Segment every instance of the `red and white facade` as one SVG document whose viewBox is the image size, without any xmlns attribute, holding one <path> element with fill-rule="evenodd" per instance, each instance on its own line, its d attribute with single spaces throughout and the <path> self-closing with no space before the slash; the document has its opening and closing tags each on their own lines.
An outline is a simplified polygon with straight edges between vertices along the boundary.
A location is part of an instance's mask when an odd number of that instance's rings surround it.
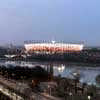
<svg viewBox="0 0 100 100">
<path fill-rule="evenodd" d="M 83 44 L 74 44 L 60 43 L 55 43 L 53 40 L 52 43 L 34 43 L 26 44 L 24 45 L 27 52 L 56 52 L 60 53 L 69 52 L 73 52 L 82 51 L 84 46 Z"/>
</svg>

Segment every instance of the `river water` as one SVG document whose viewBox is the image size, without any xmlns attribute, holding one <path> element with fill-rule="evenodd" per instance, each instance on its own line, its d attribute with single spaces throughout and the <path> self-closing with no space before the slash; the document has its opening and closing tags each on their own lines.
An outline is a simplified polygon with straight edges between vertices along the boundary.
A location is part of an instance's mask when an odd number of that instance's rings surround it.
<svg viewBox="0 0 100 100">
<path fill-rule="evenodd" d="M 76 63 L 60 62 L 39 62 L 35 61 L 31 62 L 19 61 L 0 61 L 0 64 L 3 65 L 9 66 L 12 65 L 14 66 L 19 65 L 23 67 L 23 66 L 34 67 L 38 65 L 45 69 L 46 71 L 48 67 L 52 69 L 53 73 L 53 76 L 57 76 L 60 75 L 62 77 L 70 78 L 72 79 L 76 77 L 74 76 L 78 74 L 79 75 L 79 79 L 81 83 L 87 83 L 88 85 L 92 85 L 92 84 L 97 86 L 97 88 L 100 84 L 97 84 L 96 82 L 96 78 L 99 74 L 100 76 L 100 67 L 99 65 L 97 66 L 90 64 L 92 65 L 86 64 Z"/>
</svg>

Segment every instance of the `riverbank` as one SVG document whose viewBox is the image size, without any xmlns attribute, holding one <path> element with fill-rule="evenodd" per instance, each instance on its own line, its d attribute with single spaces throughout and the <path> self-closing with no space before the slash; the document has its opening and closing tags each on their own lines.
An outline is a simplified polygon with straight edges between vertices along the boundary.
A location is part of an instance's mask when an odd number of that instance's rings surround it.
<svg viewBox="0 0 100 100">
<path fill-rule="evenodd" d="M 0 100 L 13 100 L 10 98 L 0 91 Z"/>
<path fill-rule="evenodd" d="M 33 63 L 42 64 L 49 64 L 58 65 L 62 64 L 70 66 L 71 65 L 72 66 L 76 65 L 77 66 L 81 66 L 86 67 L 84 66 L 93 67 L 100 67 L 100 63 L 94 63 L 80 62 L 76 62 L 72 61 L 74 62 L 70 61 L 63 61 L 59 60 L 61 61 L 53 60 L 47 60 L 33 59 L 29 60 L 25 59 L 27 60 L 24 60 L 20 59 L 22 60 L 16 59 L 0 59 L 0 63 L 5 63 L 9 62 L 9 64 L 12 63 L 10 64 L 15 63 L 23 64 L 21 63 L 25 64 L 23 63 L 28 64 L 35 64 Z"/>
</svg>

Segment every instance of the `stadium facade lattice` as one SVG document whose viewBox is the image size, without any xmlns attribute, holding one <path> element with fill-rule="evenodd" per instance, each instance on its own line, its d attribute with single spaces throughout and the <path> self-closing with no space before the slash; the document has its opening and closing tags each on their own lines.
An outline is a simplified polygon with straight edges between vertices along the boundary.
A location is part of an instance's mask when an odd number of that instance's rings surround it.
<svg viewBox="0 0 100 100">
<path fill-rule="evenodd" d="M 24 45 L 27 52 L 41 53 L 45 52 L 46 53 L 62 53 L 71 52 L 75 52 L 82 51 L 84 46 L 83 44 L 74 44 L 68 43 L 58 42 L 52 41 L 50 42 L 37 42 L 25 43 Z"/>
</svg>

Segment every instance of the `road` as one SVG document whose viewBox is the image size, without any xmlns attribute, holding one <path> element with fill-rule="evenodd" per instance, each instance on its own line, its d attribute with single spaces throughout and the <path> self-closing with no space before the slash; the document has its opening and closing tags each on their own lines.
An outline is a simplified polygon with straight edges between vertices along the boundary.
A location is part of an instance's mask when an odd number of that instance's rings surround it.
<svg viewBox="0 0 100 100">
<path fill-rule="evenodd" d="M 16 81 L 9 79 L 3 78 L 5 77 L 0 76 L 0 91 L 4 93 L 4 94 L 8 96 L 14 100 L 61 100 L 58 98 L 56 98 L 47 94 L 41 93 L 33 93 L 33 92 L 29 90 L 29 91 L 28 95 L 26 92 L 28 91 L 27 87 L 26 90 L 22 88 L 24 87 L 24 88 L 28 86 L 22 83 L 20 83 Z M 14 91 L 9 91 L 11 90 L 5 87 L 8 87 L 14 90 L 16 90 Z M 20 92 L 17 94 L 15 91 L 16 91 Z M 18 84 L 20 84 L 19 88 L 18 89 Z M 21 95 L 19 94 L 23 94 L 23 96 Z"/>
</svg>

